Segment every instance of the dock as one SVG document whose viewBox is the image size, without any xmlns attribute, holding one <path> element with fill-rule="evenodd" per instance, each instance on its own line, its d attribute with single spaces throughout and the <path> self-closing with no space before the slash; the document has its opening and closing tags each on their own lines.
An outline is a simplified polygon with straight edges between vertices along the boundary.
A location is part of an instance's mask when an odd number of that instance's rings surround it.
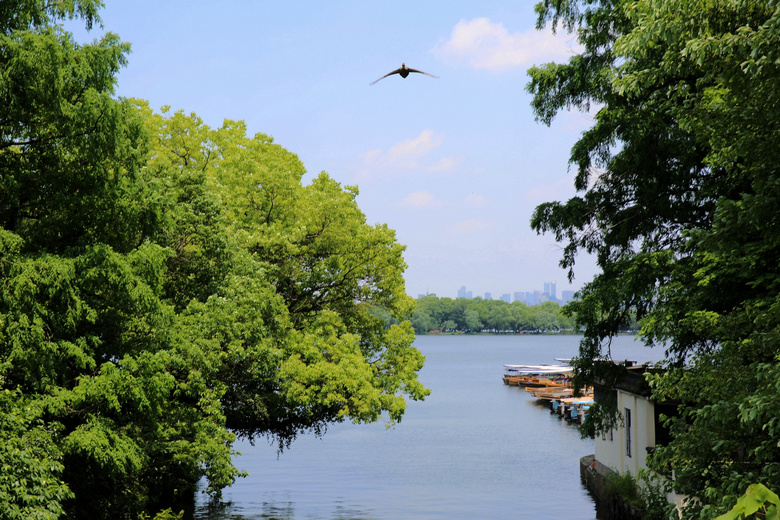
<svg viewBox="0 0 780 520">
<path fill-rule="evenodd" d="M 587 417 L 591 406 L 594 402 L 592 389 L 585 389 L 580 396 L 575 396 L 571 381 L 571 375 L 573 367 L 566 365 L 504 365 L 505 371 L 503 378 L 504 384 L 521 387 L 539 401 L 548 403 L 550 411 L 569 423 L 580 425 L 584 423 Z"/>
</svg>

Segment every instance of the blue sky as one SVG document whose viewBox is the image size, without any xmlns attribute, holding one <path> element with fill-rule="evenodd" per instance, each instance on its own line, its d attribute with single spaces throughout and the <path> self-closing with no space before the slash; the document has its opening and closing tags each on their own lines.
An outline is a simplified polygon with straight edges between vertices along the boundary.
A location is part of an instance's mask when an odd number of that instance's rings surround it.
<svg viewBox="0 0 780 520">
<path fill-rule="evenodd" d="M 369 223 L 387 223 L 405 246 L 407 292 L 413 296 L 428 292 L 453 298 L 463 284 L 476 296 L 542 289 L 544 281 L 556 281 L 558 290 L 578 289 L 596 273 L 595 263 L 581 256 L 571 286 L 558 265 L 561 247 L 551 235 L 538 236 L 528 226 L 533 207 L 548 200 L 565 200 L 574 194 L 573 173 L 567 164 L 571 146 L 592 121 L 590 114 L 561 113 L 550 128 L 534 121 L 526 86 L 528 66 L 553 61 L 562 62 L 578 51 L 572 35 L 535 30 L 534 1 L 311 2 L 135 0 L 109 1 L 101 14 L 104 28 L 76 35 L 83 42 L 110 30 L 133 45 L 128 66 L 120 72 L 117 95 L 147 99 L 155 110 L 164 105 L 196 113 L 210 126 L 219 127 L 224 119 L 245 120 L 250 133 L 263 132 L 300 157 L 309 173 L 304 182 L 324 170 L 340 183 L 359 186 L 358 202 Z M 415 73 L 404 79 L 395 74 L 369 87 L 370 83 L 404 63 L 438 76 L 439 80 Z"/>
</svg>

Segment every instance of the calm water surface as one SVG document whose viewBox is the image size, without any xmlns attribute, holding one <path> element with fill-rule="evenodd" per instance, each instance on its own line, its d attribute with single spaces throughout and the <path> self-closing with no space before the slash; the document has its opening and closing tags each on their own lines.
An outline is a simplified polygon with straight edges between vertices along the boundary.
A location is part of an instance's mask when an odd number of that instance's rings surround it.
<svg viewBox="0 0 780 520">
<path fill-rule="evenodd" d="M 556 357 L 568 358 L 576 355 L 579 336 L 420 336 L 415 343 L 427 359 L 419 378 L 432 393 L 424 402 L 410 402 L 402 422 L 388 430 L 384 424 L 363 425 L 339 424 L 330 427 L 324 437 L 302 436 L 283 454 L 261 439 L 255 446 L 240 442 L 236 448 L 242 453 L 235 464 L 251 474 L 224 492 L 224 506 L 214 509 L 200 496 L 194 516 L 199 520 L 247 519 L 393 519 L 556 518 L 596 520 L 595 504 L 579 480 L 579 458 L 593 452 L 593 441 L 580 439 L 578 430 L 552 415 L 522 389 L 502 384 L 503 363 L 552 364 Z M 613 358 L 655 362 L 663 357 L 663 351 L 646 349 L 626 335 L 613 342 Z"/>
</svg>

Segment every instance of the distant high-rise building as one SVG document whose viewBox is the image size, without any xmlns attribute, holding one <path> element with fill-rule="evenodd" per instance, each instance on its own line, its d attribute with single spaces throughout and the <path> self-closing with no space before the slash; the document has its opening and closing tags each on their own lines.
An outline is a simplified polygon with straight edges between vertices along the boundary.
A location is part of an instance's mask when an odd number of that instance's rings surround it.
<svg viewBox="0 0 780 520">
<path fill-rule="evenodd" d="M 537 290 L 532 292 L 526 292 L 526 305 L 531 306 L 538 305 L 542 303 L 542 293 Z"/>
<path fill-rule="evenodd" d="M 507 303 L 511 303 L 511 295 L 508 293 L 506 293 L 502 295 L 500 299 L 503 301 L 505 301 Z"/>
<path fill-rule="evenodd" d="M 492 296 L 491 292 L 485 292 L 484 300 L 492 300 Z"/>
<path fill-rule="evenodd" d="M 563 291 L 562 292 L 562 304 L 566 304 L 571 301 L 575 299 L 574 298 L 575 291 L 567 290 Z"/>
<path fill-rule="evenodd" d="M 458 294 L 458 298 L 462 298 L 471 299 L 472 297 L 472 291 L 467 291 L 465 286 L 463 286 L 459 289 Z"/>
<path fill-rule="evenodd" d="M 525 294 L 524 292 L 515 292 L 514 295 L 514 301 L 519 301 L 525 303 L 526 303 L 526 299 Z"/>
<path fill-rule="evenodd" d="M 544 293 L 548 294 L 548 299 L 552 301 L 557 301 L 557 296 L 556 281 L 550 282 L 544 282 Z"/>
</svg>

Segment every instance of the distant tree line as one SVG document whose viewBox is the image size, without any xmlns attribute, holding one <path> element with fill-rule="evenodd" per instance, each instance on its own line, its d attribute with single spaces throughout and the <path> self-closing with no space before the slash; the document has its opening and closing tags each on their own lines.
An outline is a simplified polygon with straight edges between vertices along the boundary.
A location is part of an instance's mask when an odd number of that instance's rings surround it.
<svg viewBox="0 0 780 520">
<path fill-rule="evenodd" d="M 515 332 L 532 331 L 549 332 L 574 329 L 574 318 L 568 314 L 555 302 L 545 302 L 540 305 L 530 306 L 518 301 L 510 303 L 500 300 L 487 300 L 479 298 L 470 299 L 464 298 L 453 299 L 444 297 L 440 298 L 434 294 L 417 299 L 412 319 L 412 324 L 417 334 L 424 334 L 436 330 L 442 332 Z"/>
</svg>

